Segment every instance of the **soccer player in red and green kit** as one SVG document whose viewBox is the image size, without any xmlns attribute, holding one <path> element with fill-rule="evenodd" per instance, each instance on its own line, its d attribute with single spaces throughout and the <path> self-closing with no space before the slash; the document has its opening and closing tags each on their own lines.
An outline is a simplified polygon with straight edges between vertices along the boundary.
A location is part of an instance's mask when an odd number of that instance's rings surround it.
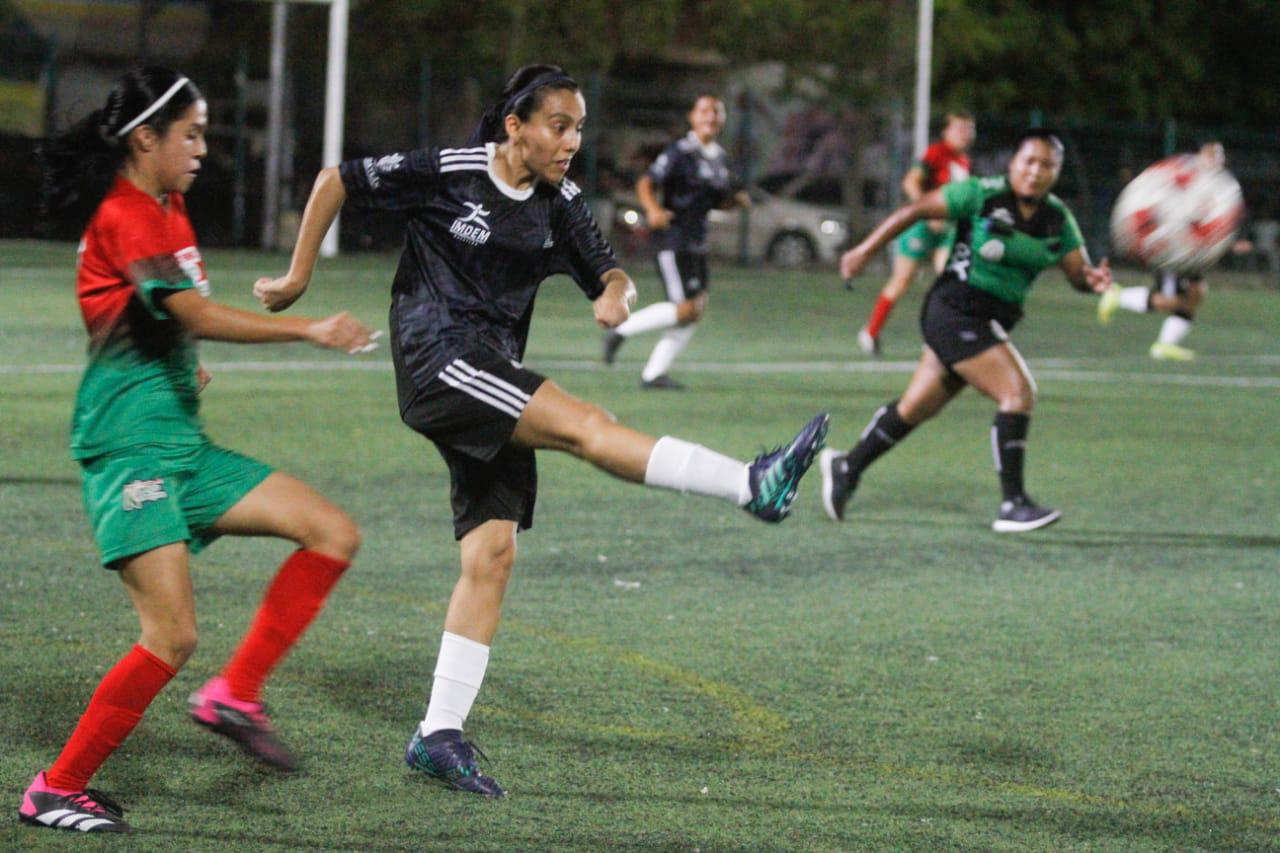
<svg viewBox="0 0 1280 853">
<path fill-rule="evenodd" d="M 191 697 L 191 715 L 197 723 L 232 740 L 253 756 L 281 770 L 293 770 L 297 762 L 276 736 L 264 712 L 260 692 L 265 678 L 309 625 L 359 548 L 359 529 L 345 513 L 302 482 L 210 442 L 199 421 L 197 395 L 208 377 L 197 361 L 197 338 L 250 343 L 301 340 L 354 353 L 369 348 L 373 333 L 345 312 L 322 320 L 269 318 L 216 304 L 208 298 L 208 282 L 183 199 L 205 157 L 206 103 L 194 83 L 167 68 L 142 67 L 119 79 L 105 106 L 41 147 L 49 211 L 89 214 L 79 253 L 77 294 L 89 336 L 89 362 L 79 388 L 72 422 L 71 453 L 81 466 L 84 503 L 105 567 L 118 573 L 139 616 L 142 637 L 104 676 L 59 757 L 31 781 L 19 809 L 19 818 L 31 825 L 88 832 L 129 832 L 120 807 L 87 783 L 136 726 L 150 702 L 188 660 L 197 642 L 189 557 L 223 534 L 280 537 L 299 544 L 273 578 L 248 633 L 221 671 Z"/>
<path fill-rule="evenodd" d="M 880 334 L 897 301 L 904 295 L 923 263 L 932 258 L 936 270 L 940 273 L 954 239 L 955 229 L 945 220 L 921 220 L 902 233 L 895 244 L 896 252 L 889 281 L 883 286 L 868 321 L 858 334 L 859 347 L 867 354 L 878 357 L 881 353 Z M 975 139 L 975 121 L 970 113 L 962 111 L 947 113 L 942 139 L 930 145 L 903 178 L 902 188 L 909 201 L 913 202 L 952 181 L 962 181 L 969 177 L 971 165 L 967 152 Z"/>
</svg>

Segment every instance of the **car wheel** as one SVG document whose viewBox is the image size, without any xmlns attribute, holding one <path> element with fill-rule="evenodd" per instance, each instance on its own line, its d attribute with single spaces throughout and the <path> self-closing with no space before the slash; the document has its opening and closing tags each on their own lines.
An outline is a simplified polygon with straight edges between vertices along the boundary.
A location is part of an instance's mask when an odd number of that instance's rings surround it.
<svg viewBox="0 0 1280 853">
<path fill-rule="evenodd" d="M 784 267 L 798 267 L 813 263 L 816 259 L 816 251 L 812 242 L 805 234 L 793 231 L 776 234 L 769 243 L 766 256 L 769 262 Z"/>
</svg>

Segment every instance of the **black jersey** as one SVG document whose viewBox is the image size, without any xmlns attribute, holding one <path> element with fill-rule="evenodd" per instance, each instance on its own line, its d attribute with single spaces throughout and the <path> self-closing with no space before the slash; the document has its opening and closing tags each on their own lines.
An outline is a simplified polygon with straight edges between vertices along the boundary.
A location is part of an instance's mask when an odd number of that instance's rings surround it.
<svg viewBox="0 0 1280 853">
<path fill-rule="evenodd" d="M 540 182 L 520 191 L 500 181 L 492 171 L 495 144 L 478 147 L 422 149 L 341 163 L 340 172 L 349 200 L 360 208 L 399 211 L 408 215 L 406 240 L 394 280 L 391 330 L 394 351 L 400 352 L 412 374 L 433 374 L 447 361 L 450 342 L 483 343 L 514 362 L 523 358 L 534 300 L 539 283 L 553 274 L 568 274 L 593 301 L 602 293 L 601 275 L 618 265 L 612 250 L 601 234 L 578 187 L 567 179 L 557 186 Z"/>
<path fill-rule="evenodd" d="M 656 187 L 661 187 L 663 205 L 674 213 L 670 226 L 658 233 L 662 248 L 686 252 L 705 252 L 706 218 L 709 211 L 726 203 L 739 187 L 729 167 L 727 155 L 721 146 L 715 143 L 705 146 L 691 133 L 671 143 L 653 163 L 647 173 Z"/>
</svg>

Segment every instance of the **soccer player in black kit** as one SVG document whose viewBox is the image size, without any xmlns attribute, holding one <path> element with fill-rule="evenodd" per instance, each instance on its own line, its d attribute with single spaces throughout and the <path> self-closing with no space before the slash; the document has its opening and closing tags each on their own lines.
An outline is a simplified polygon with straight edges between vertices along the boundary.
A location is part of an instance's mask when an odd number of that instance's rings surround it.
<svg viewBox="0 0 1280 853">
<path fill-rule="evenodd" d="M 715 140 L 726 123 L 725 105 L 716 95 L 699 95 L 688 115 L 690 133 L 668 145 L 636 184 L 636 191 L 657 243 L 656 263 L 668 300 L 649 305 L 604 334 L 604 362 L 612 364 L 624 340 L 644 332 L 664 330 L 640 375 L 643 388 L 679 390 L 685 386 L 668 376 L 668 370 L 690 341 L 707 305 L 709 288 L 706 236 L 706 218 L 711 209 L 750 205 L 750 196 L 737 185 L 724 150 Z M 663 193 L 660 204 L 657 191 Z"/>
<path fill-rule="evenodd" d="M 731 500 L 764 521 L 781 521 L 789 513 L 798 483 L 824 442 L 828 416 L 815 416 L 791 442 L 746 464 L 669 435 L 656 439 L 617 424 L 605 410 L 577 399 L 521 364 L 538 284 L 553 273 L 569 274 L 592 302 L 597 323 L 609 329 L 625 321 L 635 297 L 634 285 L 599 232 L 579 189 L 564 177 L 580 143 L 586 105 L 575 81 L 556 66 L 536 65 L 517 70 L 483 118 L 468 147 L 420 150 L 348 162 L 320 171 L 307 205 L 288 274 L 256 282 L 254 293 L 269 310 L 284 310 L 304 293 L 313 271 L 321 241 L 346 199 L 364 208 L 402 211 L 408 215 L 407 239 L 394 280 L 390 320 L 401 420 L 434 443 L 450 469 L 454 532 L 461 546 L 461 575 L 450 600 L 426 715 L 409 742 L 405 758 L 411 768 L 458 789 L 490 796 L 504 795 L 497 782 L 477 770 L 473 745 L 462 737 L 462 726 L 481 686 L 516 550 L 516 531 L 531 527 L 536 490 L 535 449 L 569 452 L 626 481 Z"/>
</svg>

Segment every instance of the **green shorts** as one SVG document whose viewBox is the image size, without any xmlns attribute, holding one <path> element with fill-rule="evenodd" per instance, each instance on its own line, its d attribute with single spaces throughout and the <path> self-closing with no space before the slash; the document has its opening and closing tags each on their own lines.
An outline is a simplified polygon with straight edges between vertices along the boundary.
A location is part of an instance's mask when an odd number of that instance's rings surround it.
<svg viewBox="0 0 1280 853">
<path fill-rule="evenodd" d="M 117 560 L 179 541 L 188 542 L 191 553 L 197 553 L 220 535 L 211 528 L 222 515 L 273 472 L 271 466 L 207 443 L 187 446 L 150 446 L 131 448 L 81 461 L 83 500 L 91 522 L 103 565 L 109 568 Z"/>
<path fill-rule="evenodd" d="M 955 236 L 955 226 L 948 225 L 946 229 L 936 233 L 930 226 L 930 221 L 922 220 L 914 224 L 900 235 L 896 244 L 897 253 L 915 261 L 931 259 L 935 251 L 940 248 L 950 248 Z"/>
</svg>

